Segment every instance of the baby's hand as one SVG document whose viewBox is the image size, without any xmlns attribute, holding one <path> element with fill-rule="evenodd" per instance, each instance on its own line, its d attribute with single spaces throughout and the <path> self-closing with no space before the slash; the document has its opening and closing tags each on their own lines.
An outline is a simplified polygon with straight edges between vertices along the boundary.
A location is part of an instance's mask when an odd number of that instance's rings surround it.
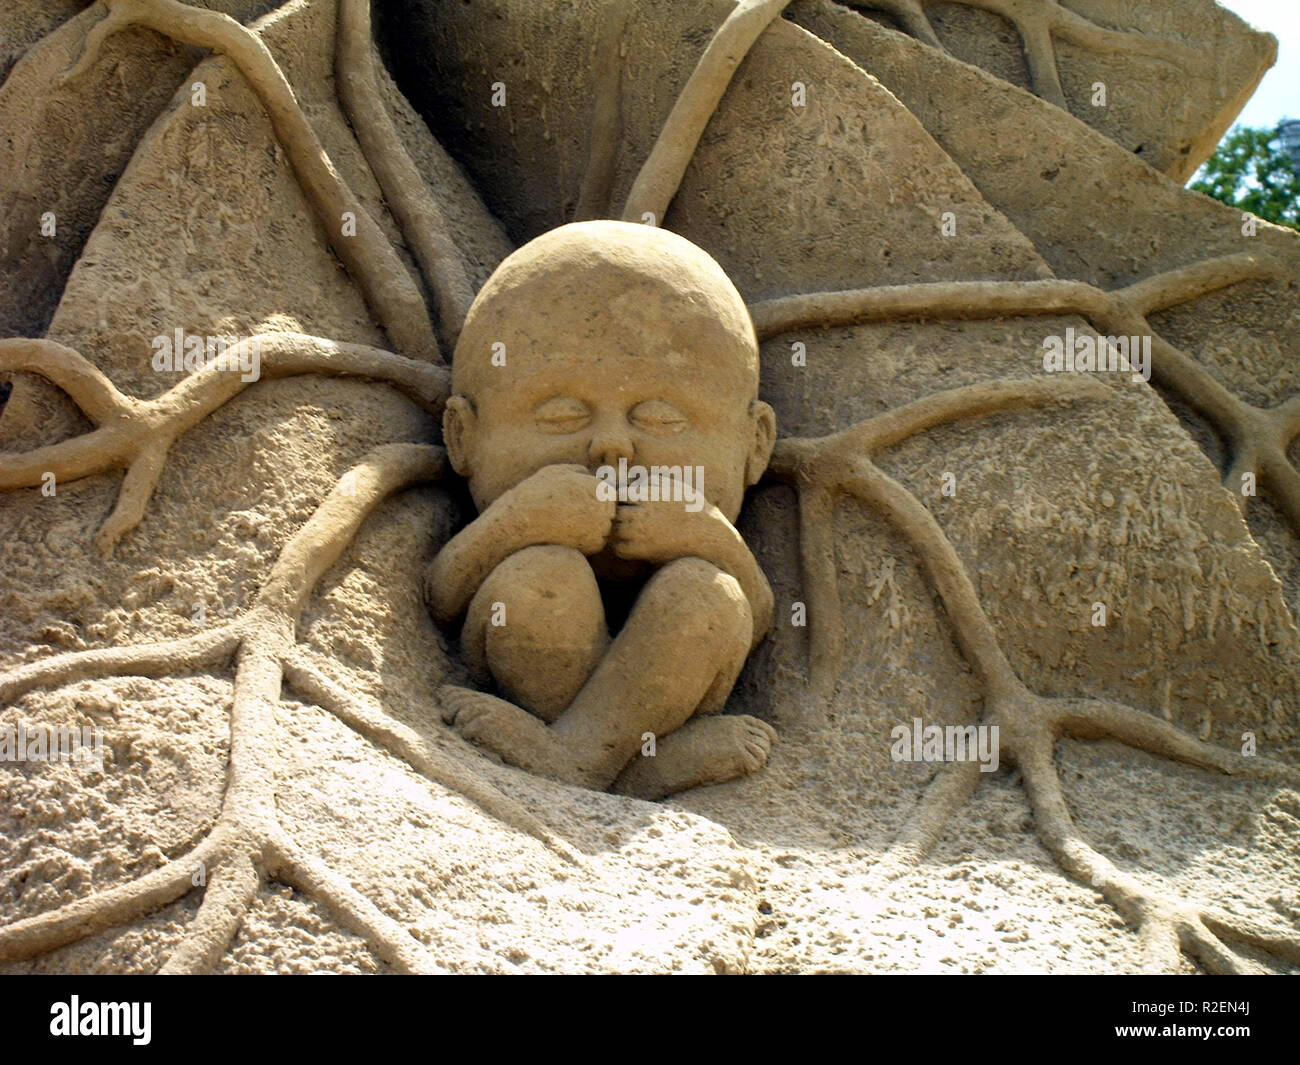
<svg viewBox="0 0 1300 1065">
<path fill-rule="evenodd" d="M 612 552 L 620 558 L 662 564 L 682 557 L 695 556 L 711 559 L 719 533 L 732 531 L 730 525 L 723 514 L 714 506 L 701 500 L 703 507 L 691 511 L 683 501 L 672 501 L 673 492 L 671 483 L 662 483 L 660 501 L 622 504 L 617 507 L 610 542 Z"/>
<path fill-rule="evenodd" d="M 509 511 L 527 525 L 529 536 L 536 543 L 556 544 L 575 548 L 586 556 L 598 553 L 609 539 L 616 506 L 614 499 L 604 499 L 598 490 L 600 483 L 588 469 L 580 465 L 551 465 L 537 471 L 507 494 Z"/>
</svg>

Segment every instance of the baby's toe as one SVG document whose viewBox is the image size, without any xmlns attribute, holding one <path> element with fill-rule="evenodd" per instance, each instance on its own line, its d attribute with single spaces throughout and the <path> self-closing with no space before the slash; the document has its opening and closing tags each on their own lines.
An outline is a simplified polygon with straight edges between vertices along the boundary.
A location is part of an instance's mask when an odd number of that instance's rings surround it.
<svg viewBox="0 0 1300 1065">
<path fill-rule="evenodd" d="M 740 736 L 742 752 L 746 773 L 753 773 L 764 767 L 769 757 L 771 746 L 776 737 L 775 731 L 770 725 L 755 718 L 745 716 L 739 719 L 741 723 L 741 732 Z"/>
<path fill-rule="evenodd" d="M 461 713 L 469 713 L 481 703 L 474 697 L 480 694 L 471 690 L 451 685 L 443 685 L 438 689 L 437 694 L 440 710 L 440 716 L 445 724 L 454 725 Z"/>
</svg>

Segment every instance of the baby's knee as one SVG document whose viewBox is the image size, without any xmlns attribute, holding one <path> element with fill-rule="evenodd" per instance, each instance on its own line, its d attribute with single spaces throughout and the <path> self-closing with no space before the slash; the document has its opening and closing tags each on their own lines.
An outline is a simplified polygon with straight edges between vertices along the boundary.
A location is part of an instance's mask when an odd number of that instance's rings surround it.
<svg viewBox="0 0 1300 1065">
<path fill-rule="evenodd" d="M 471 603 L 467 620 L 469 626 L 490 621 L 497 626 L 505 625 L 532 628 L 564 623 L 575 615 L 585 615 L 600 604 L 599 589 L 592 569 L 586 558 L 575 549 L 556 545 L 539 545 L 526 548 L 506 558 L 486 578 Z"/>
<path fill-rule="evenodd" d="M 750 605 L 738 581 L 729 574 L 703 559 L 690 557 L 675 560 L 660 568 L 643 593 L 649 605 L 674 612 L 681 620 L 683 629 L 700 636 L 715 634 L 725 639 L 739 642 L 747 646 L 752 634 L 753 619 Z"/>
<path fill-rule="evenodd" d="M 572 581 L 595 583 L 594 574 L 586 558 L 576 549 L 557 545 L 535 545 L 523 549 L 507 557 L 492 570 L 482 586 L 521 587 L 537 587 Z"/>
</svg>

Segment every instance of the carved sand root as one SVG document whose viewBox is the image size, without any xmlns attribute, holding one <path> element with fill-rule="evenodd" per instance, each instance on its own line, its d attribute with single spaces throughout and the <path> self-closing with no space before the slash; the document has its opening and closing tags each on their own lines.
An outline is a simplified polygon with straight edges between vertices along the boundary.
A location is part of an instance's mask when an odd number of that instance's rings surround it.
<svg viewBox="0 0 1300 1065">
<path fill-rule="evenodd" d="M 623 221 L 642 222 L 647 214 L 652 217 L 652 224 L 661 225 L 705 129 L 740 64 L 763 31 L 780 15 L 791 0 L 740 0 L 713 36 L 678 98 L 630 192 L 622 214 Z"/>
<path fill-rule="evenodd" d="M 1098 889 L 1110 904 L 1138 930 L 1142 967 L 1152 971 L 1172 971 L 1177 967 L 1179 950 L 1195 958 L 1211 974 L 1235 974 L 1259 971 L 1228 946 L 1229 941 L 1248 945 L 1289 964 L 1300 964 L 1300 932 L 1270 928 L 1226 912 L 1173 898 L 1123 871 L 1085 842 L 1075 827 L 1063 795 L 1053 759 L 1051 734 L 1044 734 L 1036 742 L 1018 745 L 1015 756 L 1022 772 L 1040 838 L 1068 874 Z"/>
<path fill-rule="evenodd" d="M 624 32 L 630 12 L 630 0 L 616 0 L 606 6 L 593 57 L 595 101 L 589 135 L 588 160 L 573 219 L 577 222 L 606 218 L 609 214 L 619 148 L 622 138 L 622 91 Z"/>
<path fill-rule="evenodd" d="M 48 473 L 62 482 L 120 468 L 126 471 L 115 508 L 96 535 L 94 544 L 107 556 L 124 534 L 140 523 L 173 441 L 254 382 L 213 360 L 156 399 L 145 401 L 123 395 L 96 367 L 76 351 L 48 340 L 0 339 L 0 373 L 22 371 L 37 373 L 62 388 L 97 427 L 82 436 L 20 454 L 0 453 L 0 490 L 40 486 Z M 261 379 L 273 379 L 305 374 L 363 377 L 392 384 L 438 416 L 449 390 L 449 372 L 443 367 L 356 344 L 344 344 L 296 333 L 269 333 L 256 336 L 227 349 L 227 367 L 249 366 L 253 351 L 258 354 Z"/>
<path fill-rule="evenodd" d="M 200 972 L 211 968 L 230 946 L 261 884 L 274 878 L 311 895 L 332 912 L 342 926 L 365 938 L 380 957 L 403 972 L 434 972 L 440 969 L 423 945 L 322 862 L 294 844 L 279 822 L 275 800 L 278 709 L 286 673 L 300 692 L 328 703 L 324 708 L 407 761 L 413 769 L 453 789 L 577 865 L 579 857 L 537 819 L 464 766 L 453 765 L 408 728 L 385 718 L 381 710 L 338 698 L 336 685 L 311 669 L 295 642 L 296 625 L 318 581 L 337 560 L 375 506 L 399 490 L 443 477 L 446 457 L 439 447 L 400 443 L 375 449 L 344 476 L 282 552 L 248 614 L 215 632 L 171 643 L 66 654 L 0 674 L 0 700 L 11 702 L 30 690 L 108 675 L 177 673 L 236 659 L 228 780 L 219 816 L 206 837 L 189 851 L 139 879 L 0 929 L 0 963 L 11 963 L 40 955 L 159 909 L 206 883 L 204 898 L 179 947 L 163 967 L 165 972 Z M 497 961 L 483 954 L 481 964 L 495 968 Z"/>
<path fill-rule="evenodd" d="M 382 747 L 430 780 L 464 796 L 501 822 L 544 843 L 559 856 L 575 866 L 584 864 L 576 852 L 523 806 L 484 782 L 477 774 L 434 747 L 414 730 L 390 717 L 382 708 L 346 691 L 346 685 L 330 675 L 322 663 L 313 663 L 311 654 L 299 646 L 284 661 L 285 681 L 297 692 L 376 745 Z"/>
<path fill-rule="evenodd" d="M 1083 841 L 1071 821 L 1054 764 L 1054 745 L 1063 735 L 1086 740 L 1107 739 L 1175 761 L 1300 789 L 1300 769 L 1262 758 L 1242 756 L 1190 737 L 1169 722 L 1112 701 L 1051 698 L 1035 695 L 1022 683 L 1005 655 L 966 570 L 948 538 L 923 503 L 872 463 L 869 455 L 937 424 L 1045 402 L 1097 398 L 1107 393 L 1106 387 L 1086 379 L 988 383 L 934 395 L 824 438 L 779 441 L 768 474 L 798 488 L 801 500 L 814 500 L 801 549 L 808 578 L 812 687 L 824 696 L 832 690 L 842 663 L 842 624 L 829 525 L 837 496 L 852 495 L 886 518 L 911 544 L 942 600 L 960 648 L 985 694 L 981 725 L 999 727 L 1000 755 L 1021 768 L 1040 837 L 1067 873 L 1095 886 L 1138 931 L 1142 963 L 1151 968 L 1174 969 L 1181 948 L 1212 972 L 1245 972 L 1249 966 L 1225 944 L 1229 940 L 1249 945 L 1290 963 L 1300 962 L 1300 931 L 1273 928 L 1169 898 L 1120 870 Z M 936 776 L 873 874 L 881 882 L 898 877 L 921 862 L 978 785 L 978 764 L 971 762 L 947 767 Z"/>
<path fill-rule="evenodd" d="M 339 96 L 363 152 L 406 241 L 418 263 L 437 310 L 445 349 L 453 350 L 475 294 L 467 276 L 461 254 L 450 233 L 447 217 L 426 187 L 403 142 L 380 90 L 380 68 L 373 44 L 370 0 L 340 0 L 335 70 Z"/>
<path fill-rule="evenodd" d="M 177 0 L 98 0 L 108 14 L 89 31 L 81 56 L 63 76 L 64 82 L 74 79 L 95 62 L 106 39 L 131 26 L 148 27 L 176 41 L 220 53 L 234 63 L 262 103 L 305 196 L 321 224 L 332 247 L 358 285 L 381 326 L 399 351 L 412 357 L 436 362 L 442 359 L 428 312 L 415 282 L 383 232 L 340 175 L 305 116 L 283 71 L 259 36 L 225 14 L 192 7 Z M 346 212 L 356 216 L 356 235 L 345 237 L 343 219 Z"/>
<path fill-rule="evenodd" d="M 1253 407 L 1232 394 L 1191 357 L 1153 332 L 1148 315 L 1245 281 L 1282 279 L 1282 269 L 1246 253 L 1207 260 L 1109 293 L 1083 282 L 1056 280 L 1024 282 L 941 282 L 793 296 L 758 303 L 749 308 L 761 341 L 800 327 L 823 328 L 874 321 L 989 318 L 1081 314 L 1107 336 L 1152 336 L 1154 377 L 1204 415 L 1225 439 L 1232 457 L 1224 481 L 1245 514 L 1252 496 L 1245 490 L 1247 473 L 1270 494 L 1296 531 L 1300 533 L 1300 476 L 1286 454 L 1300 432 L 1300 396 L 1268 411 Z M 677 102 L 629 196 L 623 219 L 638 222 L 647 212 L 661 222 L 709 120 L 744 55 L 787 4 L 776 0 L 742 0 L 713 37 Z M 1140 50 L 1146 38 L 1100 29 L 1050 0 L 968 0 L 971 4 L 1041 25 L 1049 40 L 1051 32 L 1101 50 Z M 933 31 L 918 0 L 887 0 L 869 5 L 889 10 L 933 39 Z M 1050 77 L 1056 82 L 1054 57 Z"/>
<path fill-rule="evenodd" d="M 1076 314 L 1088 319 L 1102 336 L 1151 336 L 1153 380 L 1172 391 L 1205 417 L 1223 438 L 1231 455 L 1224 482 L 1245 514 L 1251 498 L 1247 476 L 1266 492 L 1300 534 L 1300 476 L 1286 452 L 1300 433 L 1300 395 L 1272 409 L 1257 408 L 1236 397 L 1192 357 L 1154 333 L 1148 316 L 1243 282 L 1283 279 L 1282 268 L 1247 253 L 1205 260 L 1108 293 L 1084 282 L 1057 280 L 1018 282 L 943 282 L 791 296 L 755 304 L 750 308 L 760 339 L 768 339 L 799 328 L 822 328 L 879 321 L 960 319 L 964 320 Z"/>
<path fill-rule="evenodd" d="M 1034 93 L 1067 111 L 1068 105 L 1061 83 L 1054 39 L 1058 38 L 1102 55 L 1146 56 L 1163 60 L 1181 70 L 1194 56 L 1194 50 L 1182 43 L 1132 32 L 1108 29 L 1064 7 L 1055 0 L 953 0 L 958 3 L 993 13 L 1012 23 L 1020 35 Z M 842 0 L 848 6 L 884 11 L 896 19 L 905 32 L 940 50 L 945 51 L 925 11 L 925 0 Z"/>
<path fill-rule="evenodd" d="M 623 220 L 661 225 L 703 134 L 742 60 L 767 28 L 793 0 L 740 0 L 713 36 L 677 100 L 629 194 L 622 216 Z M 1104 54 L 1156 56 L 1178 67 L 1195 56 L 1194 50 L 1178 42 L 1104 28 L 1050 0 L 956 0 L 961 3 L 996 13 L 1012 22 L 1020 33 L 1035 92 L 1063 109 L 1069 110 L 1060 81 L 1053 37 L 1057 37 Z M 846 6 L 867 7 L 893 14 L 908 33 L 943 51 L 943 47 L 919 0 L 862 0 Z"/>
<path fill-rule="evenodd" d="M 832 523 L 836 497 L 847 493 L 860 494 L 871 478 L 886 476 L 869 462 L 869 456 L 932 427 L 1007 410 L 1106 398 L 1110 390 L 1091 377 L 989 382 L 934 394 L 826 437 L 811 439 L 785 439 L 778 441 L 767 473 L 770 478 L 795 485 L 799 493 L 802 518 L 801 551 L 808 608 L 811 686 L 822 698 L 829 697 L 842 668 L 844 642 Z M 976 633 L 979 642 L 962 648 L 983 681 L 992 682 L 1010 668 L 993 636 L 970 623 L 956 625 L 959 640 L 969 631 Z M 954 554 L 935 575 L 941 590 L 965 579 L 959 563 L 953 572 Z M 943 533 L 932 523 L 907 530 L 909 537 L 926 536 L 925 546 L 934 550 Z M 968 604 L 961 600 L 951 609 L 968 610 Z"/>
</svg>

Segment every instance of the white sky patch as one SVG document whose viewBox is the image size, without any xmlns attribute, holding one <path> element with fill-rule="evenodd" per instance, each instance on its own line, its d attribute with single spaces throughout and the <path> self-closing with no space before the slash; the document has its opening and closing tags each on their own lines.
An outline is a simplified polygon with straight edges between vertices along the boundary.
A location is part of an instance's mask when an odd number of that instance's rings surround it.
<svg viewBox="0 0 1300 1065">
<path fill-rule="evenodd" d="M 1276 64 L 1266 75 L 1258 89 L 1237 120 L 1239 124 L 1257 127 L 1274 127 L 1283 117 L 1300 118 L 1300 4 L 1293 0 L 1218 0 L 1219 4 L 1255 27 L 1272 33 L 1279 40 L 1279 56 Z"/>
</svg>

